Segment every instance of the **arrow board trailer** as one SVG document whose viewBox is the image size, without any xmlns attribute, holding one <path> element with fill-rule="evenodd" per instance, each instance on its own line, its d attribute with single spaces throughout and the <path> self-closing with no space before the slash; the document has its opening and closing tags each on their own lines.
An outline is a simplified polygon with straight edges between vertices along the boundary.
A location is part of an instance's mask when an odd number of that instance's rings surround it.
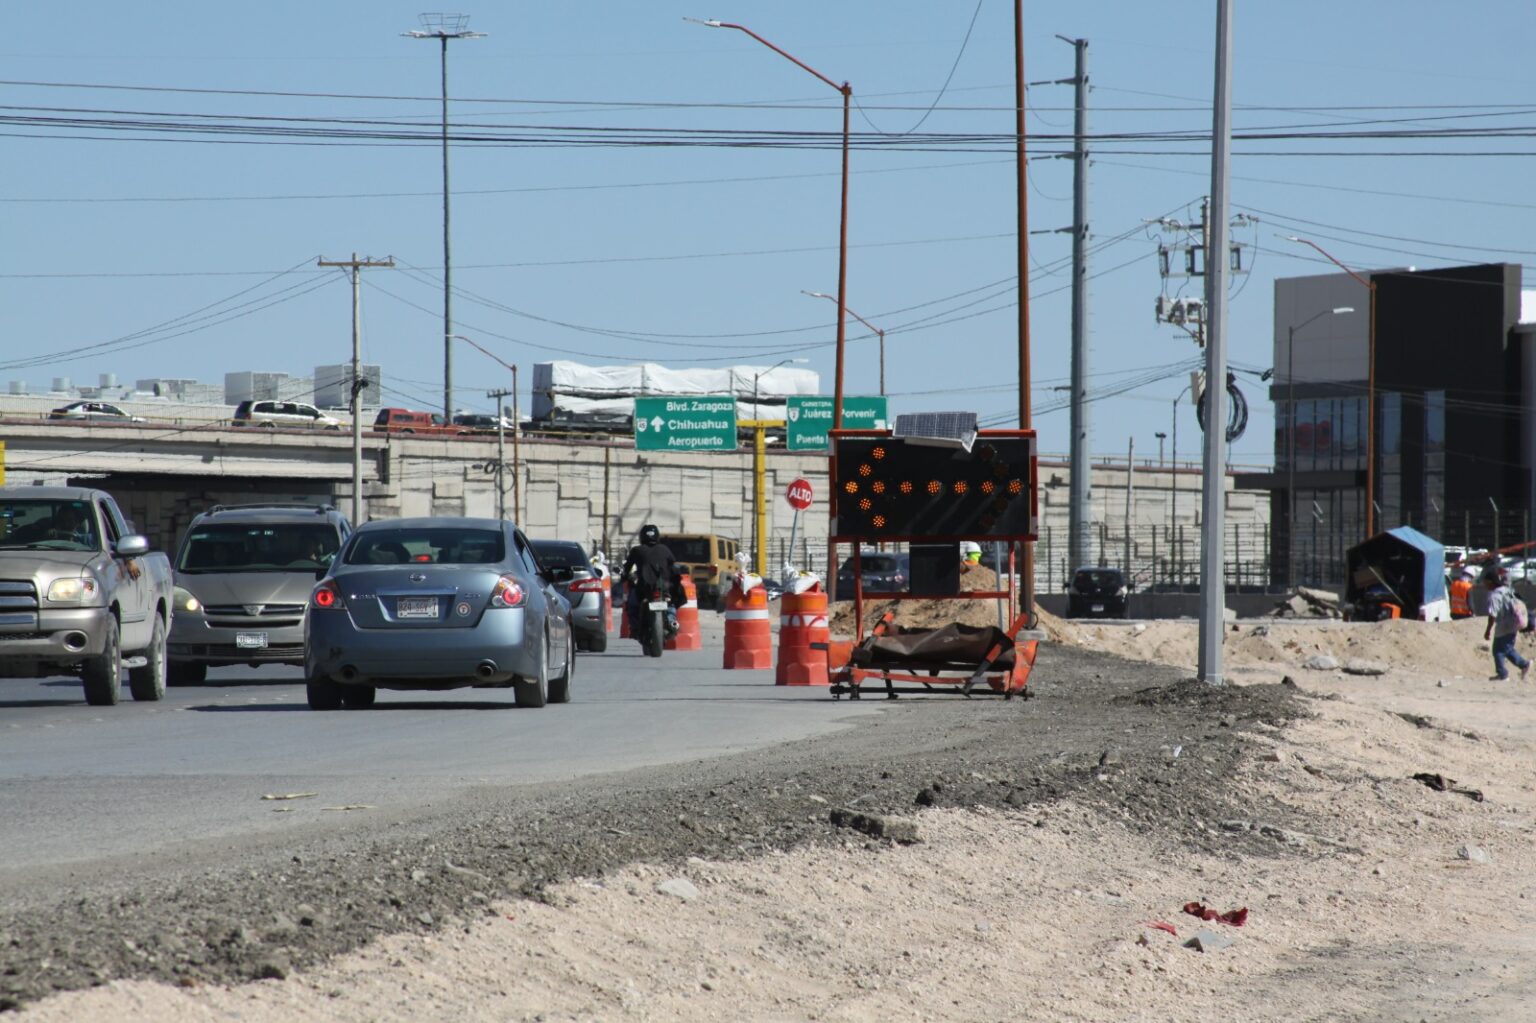
<svg viewBox="0 0 1536 1023">
<path fill-rule="evenodd" d="M 900 436 L 885 430 L 834 430 L 830 504 L 832 541 L 852 545 L 856 641 L 845 666 L 831 665 L 834 699 L 845 693 L 858 699 L 863 681 L 882 680 L 888 696 L 954 685 L 967 698 L 978 684 L 1007 698 L 1025 694 L 1040 635 L 1032 631 L 1033 609 L 1019 607 L 1012 561 L 1015 544 L 1035 540 L 1038 529 L 1037 439 L 1034 431 L 973 431 L 961 443 L 935 444 L 932 438 Z M 955 623 L 935 630 L 899 627 L 890 611 L 865 635 L 860 552 L 867 546 L 904 542 L 910 546 L 909 591 L 878 594 L 881 601 L 1006 599 L 1014 617 L 1007 628 L 978 628 Z M 1007 587 L 983 591 L 962 589 L 960 542 L 1005 542 L 1010 552 Z"/>
</svg>

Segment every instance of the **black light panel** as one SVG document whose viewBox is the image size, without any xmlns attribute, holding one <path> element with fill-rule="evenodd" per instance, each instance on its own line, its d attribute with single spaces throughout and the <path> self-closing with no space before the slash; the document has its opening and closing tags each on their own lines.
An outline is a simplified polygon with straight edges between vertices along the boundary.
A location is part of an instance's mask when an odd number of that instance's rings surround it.
<svg viewBox="0 0 1536 1023">
<path fill-rule="evenodd" d="M 844 537 L 931 539 L 1017 539 L 1035 536 L 1033 460 L 1035 443 L 1032 437 L 977 437 L 969 452 L 888 438 L 835 437 L 837 511 L 834 534 Z"/>
</svg>

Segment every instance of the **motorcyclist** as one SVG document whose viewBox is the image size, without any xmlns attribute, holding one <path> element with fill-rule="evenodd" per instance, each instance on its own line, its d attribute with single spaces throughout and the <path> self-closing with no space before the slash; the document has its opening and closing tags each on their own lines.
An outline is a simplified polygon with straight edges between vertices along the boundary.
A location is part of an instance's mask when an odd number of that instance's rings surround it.
<svg viewBox="0 0 1536 1023">
<path fill-rule="evenodd" d="M 639 532 L 640 543 L 631 548 L 620 574 L 625 586 L 625 603 L 632 633 L 639 636 L 639 620 L 638 613 L 640 602 L 658 589 L 666 593 L 671 607 L 666 616 L 668 633 L 675 632 L 677 627 L 675 609 L 681 603 L 677 564 L 671 551 L 661 540 L 659 528 L 653 524 L 645 524 Z"/>
</svg>

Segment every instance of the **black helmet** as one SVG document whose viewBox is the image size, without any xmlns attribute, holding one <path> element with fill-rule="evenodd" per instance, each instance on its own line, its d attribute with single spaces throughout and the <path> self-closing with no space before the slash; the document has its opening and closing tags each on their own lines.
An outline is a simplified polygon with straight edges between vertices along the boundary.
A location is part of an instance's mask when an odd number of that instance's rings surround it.
<svg viewBox="0 0 1536 1023">
<path fill-rule="evenodd" d="M 642 544 L 649 546 L 659 543 L 661 535 L 658 527 L 653 524 L 645 524 L 639 532 L 639 537 Z"/>
<path fill-rule="evenodd" d="M 1488 564 L 1483 569 L 1481 575 L 1482 582 L 1498 582 L 1502 580 L 1503 573 L 1497 565 L 1493 564 Z"/>
</svg>

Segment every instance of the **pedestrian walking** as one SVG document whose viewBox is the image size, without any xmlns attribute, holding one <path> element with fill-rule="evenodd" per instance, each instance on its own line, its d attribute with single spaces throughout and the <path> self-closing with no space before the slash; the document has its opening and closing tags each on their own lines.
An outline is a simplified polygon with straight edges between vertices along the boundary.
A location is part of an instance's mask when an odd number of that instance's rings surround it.
<svg viewBox="0 0 1536 1023">
<path fill-rule="evenodd" d="M 1517 651 L 1516 644 L 1519 633 L 1528 627 L 1529 614 L 1523 601 L 1508 584 L 1497 567 L 1490 564 L 1483 572 L 1482 580 L 1489 593 L 1489 598 L 1485 640 L 1492 639 L 1492 656 L 1496 673 L 1491 680 L 1508 680 L 1507 661 L 1519 667 L 1521 681 L 1526 680 L 1531 663 Z"/>
</svg>

